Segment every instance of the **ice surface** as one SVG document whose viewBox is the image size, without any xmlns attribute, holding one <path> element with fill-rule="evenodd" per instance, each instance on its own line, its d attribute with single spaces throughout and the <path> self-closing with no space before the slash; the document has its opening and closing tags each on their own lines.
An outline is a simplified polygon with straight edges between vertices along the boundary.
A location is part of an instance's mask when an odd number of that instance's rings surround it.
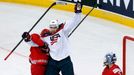
<svg viewBox="0 0 134 75">
<path fill-rule="evenodd" d="M 122 39 L 124 35 L 129 35 L 134 36 L 134 29 L 123 26 L 119 24 L 104 20 L 93 17 L 87 17 L 77 30 L 73 34 L 70 38 L 71 45 L 72 49 L 71 55 L 74 66 L 75 72 L 76 75 L 90 75 L 88 74 L 96 75 L 101 75 L 101 73 L 104 67 L 103 66 L 103 58 L 106 53 L 112 51 L 116 53 L 118 59 L 117 63 L 122 69 Z M 4 3 L 0 2 L 0 75 L 30 75 L 30 65 L 28 60 L 29 50 L 29 46 L 23 42 L 21 44 L 11 56 L 5 61 L 3 60 L 12 48 L 19 42 L 21 38 L 21 34 L 25 31 L 28 31 L 32 26 L 39 18 L 43 13 L 46 9 L 45 8 L 30 6 L 16 4 Z M 40 33 L 41 30 L 49 25 L 49 21 L 53 19 L 67 20 L 71 19 L 74 14 L 74 13 L 52 9 L 52 10 L 47 13 L 47 14 L 41 21 L 34 29 L 32 32 Z"/>
</svg>

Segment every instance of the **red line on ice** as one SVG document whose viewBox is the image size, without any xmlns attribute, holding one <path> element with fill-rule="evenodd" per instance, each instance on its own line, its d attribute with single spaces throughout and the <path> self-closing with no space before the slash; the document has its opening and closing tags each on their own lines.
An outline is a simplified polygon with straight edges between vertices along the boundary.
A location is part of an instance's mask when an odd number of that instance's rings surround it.
<svg viewBox="0 0 134 75">
<path fill-rule="evenodd" d="M 27 58 L 28 57 L 24 55 L 16 52 L 13 53 L 19 56 Z M 4 50 L 5 51 L 10 52 L 11 50 L 3 48 L 4 47 L 0 47 L 0 49 Z"/>
</svg>

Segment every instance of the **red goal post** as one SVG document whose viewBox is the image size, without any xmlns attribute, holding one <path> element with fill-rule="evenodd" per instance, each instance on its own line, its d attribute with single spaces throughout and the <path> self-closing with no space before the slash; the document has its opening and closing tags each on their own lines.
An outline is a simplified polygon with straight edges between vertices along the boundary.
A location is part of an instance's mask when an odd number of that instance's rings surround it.
<svg viewBox="0 0 134 75">
<path fill-rule="evenodd" d="M 123 39 L 123 75 L 126 75 L 126 57 L 127 45 L 127 40 L 133 41 L 134 43 L 134 37 L 128 36 L 124 36 Z"/>
</svg>

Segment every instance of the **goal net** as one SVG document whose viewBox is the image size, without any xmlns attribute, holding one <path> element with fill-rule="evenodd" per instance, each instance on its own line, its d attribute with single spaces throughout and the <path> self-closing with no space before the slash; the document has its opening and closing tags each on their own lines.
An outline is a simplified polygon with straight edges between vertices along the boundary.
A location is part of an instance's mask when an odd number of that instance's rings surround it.
<svg viewBox="0 0 134 75">
<path fill-rule="evenodd" d="M 123 41 L 123 75 L 133 75 L 134 73 L 134 65 L 133 67 L 134 61 L 134 37 L 126 36 L 124 36 Z"/>
</svg>

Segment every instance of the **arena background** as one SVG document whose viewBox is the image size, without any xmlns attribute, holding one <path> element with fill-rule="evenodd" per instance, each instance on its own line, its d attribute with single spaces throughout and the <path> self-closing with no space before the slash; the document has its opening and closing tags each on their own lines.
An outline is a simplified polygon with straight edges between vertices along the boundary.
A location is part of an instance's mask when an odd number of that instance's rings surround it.
<svg viewBox="0 0 134 75">
<path fill-rule="evenodd" d="M 92 16 L 108 20 L 119 23 L 126 26 L 133 27 L 134 29 L 134 21 L 133 16 L 134 18 L 133 11 L 133 4 L 134 6 L 133 2 L 134 4 L 133 0 L 82 0 L 82 3 L 85 5 L 83 9 L 83 14 L 89 13 L 88 12 L 95 3 L 101 4 L 102 6 L 101 8 L 97 9 L 96 9 L 89 15 Z M 47 8 L 48 7 L 55 1 L 57 0 L 0 0 L 2 2 L 9 2 L 16 3 L 27 4 L 39 6 Z M 68 11 L 72 12 L 73 8 L 74 3 L 73 5 L 73 3 L 69 3 L 69 5 L 63 7 L 59 6 L 58 5 L 53 8 L 56 9 Z M 67 0 L 69 2 L 73 2 L 73 0 Z M 119 5 L 120 2 L 120 8 L 119 6 L 116 5 L 118 4 Z M 119 2 L 117 4 L 117 2 L 117 1 L 121 1 Z M 64 0 L 62 0 L 64 1 L 66 0 Z M 126 6 L 126 10 L 125 8 Z"/>
</svg>

